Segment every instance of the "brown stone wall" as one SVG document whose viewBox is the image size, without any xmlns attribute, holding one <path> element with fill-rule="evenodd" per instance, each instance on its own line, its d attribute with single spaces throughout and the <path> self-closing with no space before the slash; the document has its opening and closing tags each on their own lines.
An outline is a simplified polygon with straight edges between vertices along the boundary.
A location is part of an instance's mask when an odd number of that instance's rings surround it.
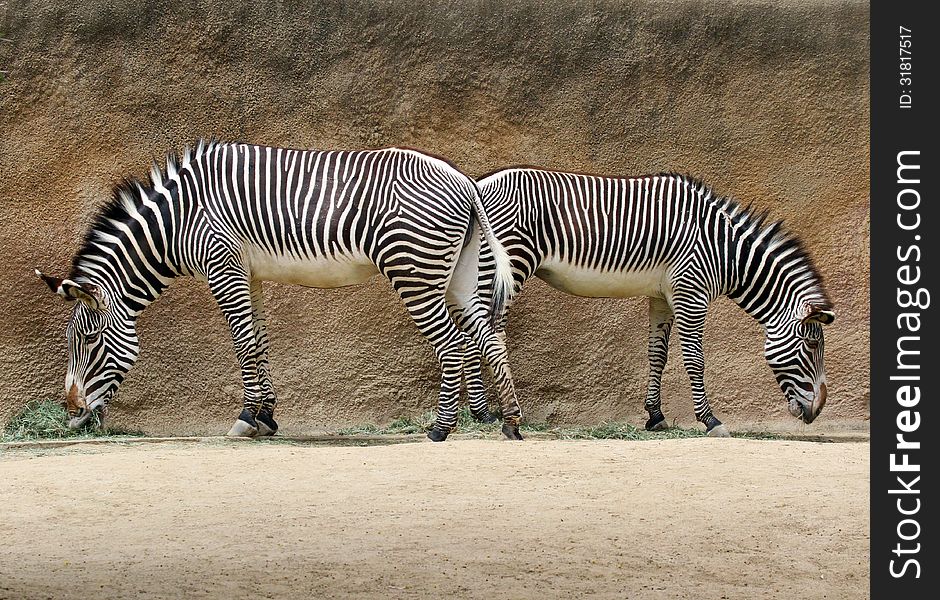
<svg viewBox="0 0 940 600">
<path fill-rule="evenodd" d="M 830 401 L 818 424 L 865 418 L 869 391 L 869 114 L 868 3 L 860 1 L 716 2 L 674 0 L 625 2 L 354 0 L 262 3 L 26 0 L 0 4 L 0 56 L 0 165 L 0 272 L 6 290 L 0 297 L 0 419 L 30 399 L 60 397 L 65 366 L 64 328 L 69 310 L 32 275 L 33 266 L 63 274 L 90 214 L 124 174 L 144 175 L 151 160 L 200 136 L 309 148 L 359 148 L 406 145 L 447 156 L 472 176 L 515 162 L 599 173 L 634 174 L 673 170 L 697 174 L 721 192 L 769 208 L 803 236 L 827 281 L 839 318 L 825 331 Z M 297 431 L 421 412 L 436 405 L 438 365 L 384 279 L 343 290 L 310 290 L 267 284 L 273 366 L 285 431 Z M 566 296 L 537 281 L 529 285 L 515 308 L 509 331 L 511 359 L 522 404 L 533 420 L 581 423 L 620 418 L 642 423 L 646 367 L 646 300 L 592 300 Z M 227 330 L 204 285 L 182 279 L 142 316 L 139 327 L 143 351 L 111 410 L 115 422 L 156 432 L 221 432 L 239 411 L 240 382 Z M 718 414 L 728 422 L 791 423 L 780 393 L 762 357 L 762 329 L 731 302 L 719 301 L 710 313 L 706 334 L 706 381 Z M 675 339 L 664 387 L 666 415 L 692 424 L 689 390 Z"/>
</svg>

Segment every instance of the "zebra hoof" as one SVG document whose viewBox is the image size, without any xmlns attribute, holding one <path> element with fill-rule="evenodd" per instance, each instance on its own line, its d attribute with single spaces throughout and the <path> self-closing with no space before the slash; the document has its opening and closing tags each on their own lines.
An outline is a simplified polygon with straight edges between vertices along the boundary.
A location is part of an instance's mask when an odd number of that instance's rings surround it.
<svg viewBox="0 0 940 600">
<path fill-rule="evenodd" d="M 668 429 L 668 425 L 662 412 L 660 412 L 655 415 L 650 417 L 646 423 L 645 428 L 648 431 L 659 431 Z"/>
<path fill-rule="evenodd" d="M 488 411 L 478 414 L 472 414 L 473 419 L 478 422 L 486 424 L 490 424 L 495 422 L 499 419 L 497 417 Z"/>
<path fill-rule="evenodd" d="M 445 441 L 449 434 L 450 431 L 434 427 L 428 431 L 427 436 L 431 441 L 436 442 L 441 442 Z"/>
<path fill-rule="evenodd" d="M 514 441 L 520 441 L 525 440 L 521 434 L 517 425 L 504 424 L 502 427 L 502 432 L 506 437 L 508 439 Z"/>
<path fill-rule="evenodd" d="M 233 425 L 226 435 L 229 437 L 256 437 L 259 433 L 259 428 L 246 422 L 239 418 Z"/>
<path fill-rule="evenodd" d="M 259 430 L 258 423 L 252 413 L 245 407 L 227 434 L 228 437 L 257 437 Z"/>
<path fill-rule="evenodd" d="M 268 412 L 262 411 L 257 415 L 256 419 L 258 431 L 257 435 L 260 437 L 274 436 L 278 429 L 278 425 L 274 419 L 272 414 Z"/>
<path fill-rule="evenodd" d="M 730 432 L 724 424 L 719 424 L 713 427 L 707 431 L 707 436 L 712 437 L 727 438 L 731 437 Z"/>
</svg>

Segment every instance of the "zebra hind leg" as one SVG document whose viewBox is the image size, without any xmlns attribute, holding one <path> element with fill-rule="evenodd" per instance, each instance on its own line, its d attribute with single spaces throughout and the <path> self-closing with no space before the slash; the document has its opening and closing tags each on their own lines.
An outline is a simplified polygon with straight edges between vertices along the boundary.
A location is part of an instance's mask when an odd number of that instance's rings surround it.
<svg viewBox="0 0 940 600">
<path fill-rule="evenodd" d="M 430 440 L 436 442 L 444 441 L 457 427 L 458 407 L 461 379 L 462 354 L 461 344 L 446 343 L 434 345 L 442 371 L 441 387 L 437 414 L 434 424 L 427 435 Z M 455 326 L 454 331 L 459 332 Z"/>
<path fill-rule="evenodd" d="M 462 344 L 445 343 L 447 344 L 435 344 L 435 349 L 442 372 L 441 388 L 437 415 L 432 428 L 428 431 L 427 436 L 431 441 L 438 442 L 445 441 L 449 434 L 457 429 L 458 406 L 461 378 L 461 370 L 463 354 L 461 348 Z"/>
<path fill-rule="evenodd" d="M 521 407 L 516 396 L 509 366 L 504 337 L 498 334 L 490 327 L 487 317 L 487 309 L 475 294 L 468 297 L 460 297 L 453 300 L 462 305 L 459 326 L 470 335 L 484 355 L 491 368 L 500 392 L 500 400 L 503 419 L 502 431 L 508 440 L 519 441 L 524 439 L 519 430 L 522 417 Z"/>
<path fill-rule="evenodd" d="M 482 365 L 482 355 L 476 344 L 468 335 L 464 335 L 463 352 L 463 379 L 468 395 L 468 403 L 471 416 L 475 421 L 488 424 L 496 421 L 497 417 L 490 413 L 481 371 Z M 448 300 L 448 309 L 454 321 L 459 324 L 463 321 L 463 308 L 451 302 L 449 297 L 445 296 Z"/>
<path fill-rule="evenodd" d="M 482 423 L 494 423 L 499 419 L 489 411 L 484 383 L 482 377 L 482 353 L 474 341 L 468 338 L 465 350 L 463 371 L 469 398 L 469 406 L 472 419 Z"/>
<path fill-rule="evenodd" d="M 432 345 L 441 367 L 442 374 L 437 416 L 434 424 L 427 434 L 428 438 L 435 442 L 444 441 L 457 425 L 457 410 L 461 384 L 461 377 L 464 355 L 463 348 L 466 342 L 466 337 L 452 320 L 447 308 L 443 294 L 436 298 L 427 298 L 433 291 L 424 288 L 417 290 L 410 290 L 414 295 L 399 292 L 407 310 L 415 322 L 419 330 Z M 399 282 L 393 279 L 393 285 L 397 287 Z M 404 284 L 410 283 L 405 279 Z"/>
<path fill-rule="evenodd" d="M 666 301 L 659 298 L 649 298 L 649 345 L 648 349 L 649 371 L 649 380 L 645 406 L 649 416 L 644 428 L 649 431 L 665 430 L 669 427 L 661 407 L 661 382 L 663 370 L 667 361 L 669 340 L 670 334 L 674 320 L 674 314 Z"/>
</svg>

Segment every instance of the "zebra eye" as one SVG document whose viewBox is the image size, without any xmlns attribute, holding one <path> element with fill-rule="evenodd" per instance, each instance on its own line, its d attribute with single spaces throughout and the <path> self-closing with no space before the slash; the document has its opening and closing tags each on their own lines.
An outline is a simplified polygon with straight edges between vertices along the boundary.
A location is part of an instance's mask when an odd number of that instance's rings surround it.
<svg viewBox="0 0 940 600">
<path fill-rule="evenodd" d="M 811 338 L 807 338 L 806 337 L 805 342 L 808 347 L 813 350 L 817 349 L 819 345 L 819 340 L 817 339 Z"/>
<path fill-rule="evenodd" d="M 85 344 L 92 344 L 96 342 L 99 338 L 101 332 L 96 332 L 92 333 L 83 335 L 82 338 Z"/>
</svg>

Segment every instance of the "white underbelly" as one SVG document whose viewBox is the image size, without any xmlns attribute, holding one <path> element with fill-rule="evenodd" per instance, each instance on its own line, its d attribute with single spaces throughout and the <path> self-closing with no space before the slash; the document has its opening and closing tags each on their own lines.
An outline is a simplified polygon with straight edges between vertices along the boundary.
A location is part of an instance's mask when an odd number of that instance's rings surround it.
<svg viewBox="0 0 940 600">
<path fill-rule="evenodd" d="M 607 297 L 622 298 L 642 296 L 665 298 L 668 285 L 665 266 L 641 271 L 605 271 L 583 268 L 551 259 L 547 259 L 534 274 L 553 287 L 571 294 L 588 297 Z"/>
<path fill-rule="evenodd" d="M 298 259 L 290 256 L 280 256 L 257 250 L 251 250 L 247 255 L 252 278 L 318 288 L 335 288 L 362 283 L 378 273 L 376 266 L 366 256 L 350 256 L 338 258 L 323 257 Z"/>
</svg>

